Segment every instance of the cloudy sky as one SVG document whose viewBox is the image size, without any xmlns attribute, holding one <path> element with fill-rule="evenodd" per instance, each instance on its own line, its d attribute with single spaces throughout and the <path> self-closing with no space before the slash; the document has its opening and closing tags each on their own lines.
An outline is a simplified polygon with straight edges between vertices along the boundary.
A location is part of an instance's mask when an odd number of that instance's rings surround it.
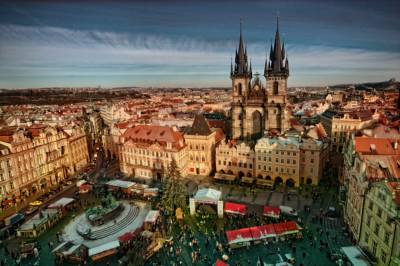
<svg viewBox="0 0 400 266">
<path fill-rule="evenodd" d="M 318 85 L 386 80 L 393 77 L 400 80 L 400 1 L 306 1 L 302 0 L 286 1 L 223 1 L 209 0 L 195 1 L 191 0 L 171 1 L 93 1 L 0 1 L 0 88 L 14 88 L 56 86 L 160 86 L 164 87 L 181 86 L 230 86 L 229 71 L 231 58 L 238 43 L 240 18 L 243 18 L 243 30 L 249 56 L 253 64 L 253 71 L 263 72 L 264 61 L 275 31 L 277 13 L 280 18 L 280 31 L 288 52 L 291 69 L 289 86 Z"/>
</svg>

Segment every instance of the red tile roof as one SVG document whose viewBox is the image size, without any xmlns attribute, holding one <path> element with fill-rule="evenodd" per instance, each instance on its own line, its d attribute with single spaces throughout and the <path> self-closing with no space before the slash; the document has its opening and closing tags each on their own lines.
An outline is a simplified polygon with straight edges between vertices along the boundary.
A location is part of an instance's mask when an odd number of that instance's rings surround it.
<svg viewBox="0 0 400 266">
<path fill-rule="evenodd" d="M 150 144 L 157 143 L 162 146 L 166 146 L 167 142 L 172 143 L 172 146 L 178 150 L 184 147 L 184 139 L 182 133 L 175 131 L 171 128 L 166 126 L 150 125 L 139 125 L 127 129 L 122 136 L 126 141 L 131 140 L 135 142 L 142 143 Z"/>
<path fill-rule="evenodd" d="M 355 151 L 359 153 L 366 154 L 389 155 L 400 155 L 400 149 L 399 145 L 400 143 L 400 139 L 395 139 L 395 140 L 387 138 L 381 138 L 361 137 L 355 137 Z M 394 143 L 397 142 L 397 148 L 396 150 Z"/>
<path fill-rule="evenodd" d="M 399 165 L 400 159 L 400 155 L 360 155 L 360 159 L 364 161 L 366 165 L 366 176 L 369 180 L 373 180 L 378 181 L 382 179 L 393 178 L 398 178 L 400 181 L 400 170 Z"/>
</svg>

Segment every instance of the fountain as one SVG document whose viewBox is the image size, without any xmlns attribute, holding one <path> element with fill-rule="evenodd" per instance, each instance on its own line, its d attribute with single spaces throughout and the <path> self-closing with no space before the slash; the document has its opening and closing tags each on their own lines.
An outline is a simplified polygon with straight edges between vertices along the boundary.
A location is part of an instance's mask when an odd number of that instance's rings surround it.
<svg viewBox="0 0 400 266">
<path fill-rule="evenodd" d="M 120 202 L 115 200 L 113 196 L 109 194 L 101 201 L 101 205 L 96 206 L 85 211 L 86 216 L 91 225 L 96 226 L 102 225 L 107 222 L 111 220 L 115 220 L 121 213 L 124 209 L 124 206 Z"/>
</svg>

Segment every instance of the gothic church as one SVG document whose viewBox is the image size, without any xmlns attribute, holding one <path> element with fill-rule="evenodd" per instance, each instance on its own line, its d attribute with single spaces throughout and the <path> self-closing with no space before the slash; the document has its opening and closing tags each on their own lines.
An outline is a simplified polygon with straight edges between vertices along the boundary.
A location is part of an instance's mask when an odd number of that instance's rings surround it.
<svg viewBox="0 0 400 266">
<path fill-rule="evenodd" d="M 236 52 L 234 65 L 231 63 L 232 94 L 231 113 L 231 135 L 232 139 L 244 140 L 248 141 L 255 140 L 263 136 L 268 132 L 278 134 L 282 133 L 288 129 L 290 115 L 287 109 L 287 80 L 289 76 L 289 63 L 285 51 L 284 44 L 281 45 L 279 30 L 279 23 L 277 20 L 277 26 L 274 43 L 271 47 L 269 55 L 265 62 L 264 75 L 266 82 L 265 88 L 257 73 L 253 79 L 251 63 L 248 62 L 247 51 L 244 44 L 242 29 L 240 26 L 240 33 L 239 46 Z"/>
</svg>

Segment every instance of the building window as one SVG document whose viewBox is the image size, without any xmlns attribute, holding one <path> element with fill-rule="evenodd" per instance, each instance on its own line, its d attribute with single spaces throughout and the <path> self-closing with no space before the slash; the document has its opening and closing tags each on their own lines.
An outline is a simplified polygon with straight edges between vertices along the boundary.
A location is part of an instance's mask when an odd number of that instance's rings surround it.
<svg viewBox="0 0 400 266">
<path fill-rule="evenodd" d="M 276 163 L 280 162 L 279 161 L 278 157 L 277 159 L 276 157 Z"/>
<path fill-rule="evenodd" d="M 378 208 L 377 212 L 377 216 L 381 218 L 382 214 L 382 209 L 380 208 Z"/>
<path fill-rule="evenodd" d="M 249 164 L 249 168 L 252 169 L 252 164 Z"/>
<path fill-rule="evenodd" d="M 367 218 L 367 222 L 366 223 L 368 227 L 370 227 L 371 221 L 371 216 L 368 216 Z"/>
<path fill-rule="evenodd" d="M 239 167 L 242 167 L 242 163 L 240 161 L 239 163 Z"/>
<path fill-rule="evenodd" d="M 390 233 L 389 232 L 385 232 L 385 235 L 384 242 L 389 245 L 390 237 Z"/>
<path fill-rule="evenodd" d="M 276 80 L 273 84 L 273 95 L 278 95 L 278 90 L 279 84 Z"/>
<path fill-rule="evenodd" d="M 381 250 L 381 260 L 385 265 L 387 255 L 386 254 L 384 250 Z"/>
<path fill-rule="evenodd" d="M 271 157 L 270 158 L 269 156 L 268 161 L 271 162 Z"/>
<path fill-rule="evenodd" d="M 372 251 L 373 255 L 377 256 L 376 255 L 377 247 L 377 244 L 374 240 L 372 243 Z"/>
<path fill-rule="evenodd" d="M 293 164 L 296 164 L 296 160 L 293 160 Z"/>
<path fill-rule="evenodd" d="M 367 233 L 365 233 L 364 238 L 365 243 L 369 244 L 368 243 L 369 239 L 369 234 Z"/>
<path fill-rule="evenodd" d="M 231 166 L 232 164 L 230 160 L 228 163 L 228 166 Z"/>
<path fill-rule="evenodd" d="M 375 235 L 379 236 L 379 225 L 377 224 L 375 224 L 375 230 L 374 231 Z"/>
<path fill-rule="evenodd" d="M 247 168 L 247 163 L 244 163 L 244 168 Z"/>
<path fill-rule="evenodd" d="M 221 161 L 219 159 L 218 164 L 221 165 Z M 191 159 L 192 161 L 192 158 Z"/>
</svg>

